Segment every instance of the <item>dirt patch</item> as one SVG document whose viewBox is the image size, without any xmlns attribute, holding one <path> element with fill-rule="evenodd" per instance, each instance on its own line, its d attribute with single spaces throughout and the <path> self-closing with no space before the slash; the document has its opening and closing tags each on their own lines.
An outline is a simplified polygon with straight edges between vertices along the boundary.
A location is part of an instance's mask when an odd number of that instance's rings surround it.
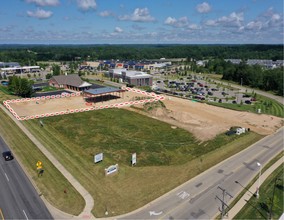
<svg viewBox="0 0 284 220">
<path fill-rule="evenodd" d="M 162 102 L 165 104 L 165 108 L 157 108 L 147 112 L 143 112 L 132 108 L 127 108 L 130 110 L 134 110 L 149 116 L 189 131 L 197 138 L 204 141 L 212 139 L 218 134 L 223 133 L 233 126 L 239 126 L 249 128 L 253 131 L 262 135 L 270 135 L 283 125 L 283 119 L 278 117 L 260 114 L 255 114 L 253 113 L 236 111 L 200 103 L 173 97 L 166 96 L 166 99 Z"/>
<path fill-rule="evenodd" d="M 146 99 L 149 98 L 145 95 L 127 91 L 120 95 L 122 96 L 115 99 L 107 100 L 107 96 L 106 99 L 104 99 L 108 101 L 103 101 L 91 103 L 86 103 L 85 99 L 81 96 L 67 97 L 51 99 L 43 99 L 32 101 L 9 103 L 12 109 L 16 112 L 19 117 L 24 117 L 34 115 L 39 115 L 49 113 L 53 113 L 63 111 L 68 111 L 82 108 L 97 107 L 113 104 L 115 104 L 142 99 Z"/>
<path fill-rule="evenodd" d="M 216 135 L 226 131 L 233 126 L 239 126 L 249 128 L 253 131 L 262 135 L 270 135 L 283 125 L 283 119 L 278 117 L 231 110 L 179 98 L 166 96 L 166 98 L 163 102 L 165 107 L 154 108 L 149 111 L 140 111 L 139 108 L 135 108 L 125 107 L 132 111 L 137 111 L 148 116 L 168 123 L 174 126 L 182 128 L 189 131 L 197 138 L 203 141 L 213 139 Z M 20 117 L 43 114 L 91 107 L 87 106 L 83 96 L 77 96 L 75 97 L 68 97 L 56 99 L 43 100 L 26 102 L 10 103 L 10 105 Z M 125 102 L 140 99 L 147 98 L 145 95 L 139 94 L 133 92 L 127 91 L 120 98 L 102 102 L 94 103 L 91 105 L 94 107 Z"/>
</svg>

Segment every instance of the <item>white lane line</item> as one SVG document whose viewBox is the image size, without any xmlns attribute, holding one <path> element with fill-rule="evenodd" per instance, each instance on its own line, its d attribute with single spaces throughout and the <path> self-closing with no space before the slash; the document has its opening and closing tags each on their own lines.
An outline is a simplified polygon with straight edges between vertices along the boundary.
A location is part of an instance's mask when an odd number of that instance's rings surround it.
<svg viewBox="0 0 284 220">
<path fill-rule="evenodd" d="M 23 212 L 27 220 L 28 220 L 28 218 L 24 210 L 23 211 Z"/>
<path fill-rule="evenodd" d="M 7 181 L 9 181 L 9 179 L 6 173 L 5 174 Z"/>
</svg>

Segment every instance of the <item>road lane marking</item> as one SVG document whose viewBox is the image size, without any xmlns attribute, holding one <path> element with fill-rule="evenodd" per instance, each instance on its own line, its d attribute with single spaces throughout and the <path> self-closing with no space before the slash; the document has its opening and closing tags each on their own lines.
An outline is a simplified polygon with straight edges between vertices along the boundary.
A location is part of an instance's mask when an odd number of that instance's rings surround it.
<svg viewBox="0 0 284 220">
<path fill-rule="evenodd" d="M 154 211 L 149 211 L 150 216 L 154 215 L 155 216 L 160 215 L 164 212 L 161 211 L 157 213 Z"/>
<path fill-rule="evenodd" d="M 24 210 L 23 211 L 23 212 L 27 220 L 29 220 Z"/>
<path fill-rule="evenodd" d="M 4 220 L 4 218 L 1 208 L 0 209 L 0 215 L 2 220 Z"/>
<path fill-rule="evenodd" d="M 6 173 L 5 174 L 6 178 L 9 183 L 9 179 Z"/>
<path fill-rule="evenodd" d="M 181 191 L 175 195 L 177 195 L 177 196 L 183 200 L 190 196 L 190 194 L 185 191 Z"/>
</svg>

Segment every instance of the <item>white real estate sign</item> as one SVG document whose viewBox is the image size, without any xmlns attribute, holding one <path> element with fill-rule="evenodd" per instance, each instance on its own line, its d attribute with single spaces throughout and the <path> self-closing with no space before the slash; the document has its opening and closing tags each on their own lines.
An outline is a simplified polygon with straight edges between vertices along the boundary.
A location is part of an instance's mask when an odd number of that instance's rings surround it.
<svg viewBox="0 0 284 220">
<path fill-rule="evenodd" d="M 136 153 L 133 153 L 132 156 L 132 166 L 135 165 L 136 165 Z"/>
<path fill-rule="evenodd" d="M 103 153 L 100 153 L 94 156 L 94 163 L 97 163 L 103 160 Z"/>
<path fill-rule="evenodd" d="M 118 164 L 114 164 L 116 165 L 112 165 L 105 169 L 105 175 L 108 175 L 118 171 Z"/>
</svg>

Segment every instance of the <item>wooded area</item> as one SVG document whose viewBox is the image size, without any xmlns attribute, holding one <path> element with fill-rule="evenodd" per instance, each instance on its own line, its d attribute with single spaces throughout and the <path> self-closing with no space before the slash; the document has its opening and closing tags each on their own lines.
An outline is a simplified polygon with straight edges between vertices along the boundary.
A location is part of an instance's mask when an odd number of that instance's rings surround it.
<svg viewBox="0 0 284 220">
<path fill-rule="evenodd" d="M 198 60 L 207 59 L 214 59 L 218 58 L 223 59 L 260 59 L 283 60 L 283 45 L 49 45 L 0 45 L 0 62 L 9 62 L 13 61 L 18 62 L 22 65 L 32 65 L 39 61 L 74 61 L 79 59 L 82 60 L 102 60 L 109 59 L 132 60 L 159 59 L 163 57 L 168 58 L 185 58 Z"/>
<path fill-rule="evenodd" d="M 244 61 L 248 59 L 256 59 L 283 60 L 283 45 L 0 45 L 0 62 L 17 62 L 21 65 L 41 65 L 39 61 L 52 61 L 69 62 L 70 69 L 74 65 L 84 61 L 105 60 L 109 59 L 118 60 L 133 60 L 140 61 L 149 59 L 172 58 L 186 58 L 185 64 L 190 66 L 190 70 L 194 72 L 222 74 L 224 79 L 233 81 L 256 88 L 273 91 L 279 95 L 283 95 L 283 67 L 274 69 L 265 69 L 257 65 L 247 65 Z M 244 60 L 239 65 L 224 61 L 224 59 L 239 59 Z M 195 60 L 207 60 L 204 66 L 197 66 Z M 53 68 L 54 75 L 59 74 L 58 66 L 53 64 Z"/>
</svg>

